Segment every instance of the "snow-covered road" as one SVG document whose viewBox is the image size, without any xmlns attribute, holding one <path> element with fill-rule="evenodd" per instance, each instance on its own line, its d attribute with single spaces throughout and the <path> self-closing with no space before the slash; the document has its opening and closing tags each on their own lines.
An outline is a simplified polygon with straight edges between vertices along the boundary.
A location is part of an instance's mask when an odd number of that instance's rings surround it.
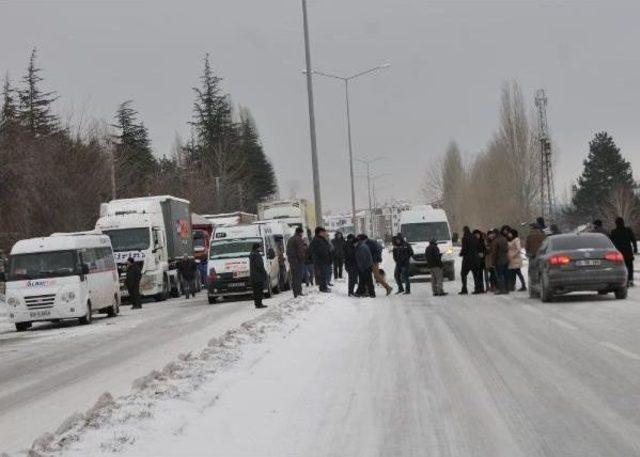
<svg viewBox="0 0 640 457">
<path fill-rule="evenodd" d="M 117 339 L 99 324 L 89 328 L 68 328 L 74 333 L 91 332 L 95 334 L 61 338 L 48 332 L 32 337 L 29 360 L 11 351 L 11 344 L 23 352 L 25 342 L 5 344 L 16 335 L 2 335 L 3 366 L 0 379 L 1 443 L 15 425 L 14 414 L 40 414 L 47 410 L 47 383 L 57 386 L 55 392 L 63 392 L 65 372 L 84 377 L 110 373 L 106 367 L 110 362 L 120 371 L 114 378 L 129 381 L 152 368 L 162 369 L 164 360 L 188 346 L 207 350 L 184 358 L 121 400 L 103 402 L 103 407 L 68 423 L 55 438 L 42 446 L 57 455 L 80 456 L 118 453 L 124 456 L 506 456 L 599 456 L 640 456 L 640 290 L 633 289 L 628 300 L 617 301 L 609 297 L 571 297 L 546 305 L 521 293 L 508 296 L 454 296 L 459 284 L 445 283 L 449 297 L 432 298 L 427 283 L 417 283 L 411 296 L 380 297 L 376 300 L 347 298 L 342 284 L 331 294 L 281 302 L 248 324 L 207 345 L 207 338 L 257 314 L 242 302 L 216 307 L 179 303 L 174 311 L 163 310 L 169 303 L 159 306 L 155 320 L 151 305 L 144 324 L 131 315 L 122 319 Z M 38 349 L 73 342 L 89 344 L 89 354 L 107 353 L 105 364 L 88 355 L 81 365 L 51 349 L 48 357 L 37 358 Z M 166 345 L 135 373 L 126 371 L 135 364 L 117 362 L 137 349 L 150 355 L 148 345 L 159 344 L 166 333 Z M 42 363 L 46 377 L 28 380 L 33 363 Z M 200 344 L 184 335 L 187 328 L 202 332 Z M 12 366 L 23 376 L 4 381 Z M 30 405 L 28 391 L 41 395 Z"/>
</svg>

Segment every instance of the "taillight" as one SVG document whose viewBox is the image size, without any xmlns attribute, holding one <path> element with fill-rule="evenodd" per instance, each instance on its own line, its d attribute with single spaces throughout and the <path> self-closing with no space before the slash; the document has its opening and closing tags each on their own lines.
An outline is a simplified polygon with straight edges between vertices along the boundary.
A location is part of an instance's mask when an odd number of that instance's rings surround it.
<svg viewBox="0 0 640 457">
<path fill-rule="evenodd" d="M 216 281 L 217 279 L 217 274 L 215 270 L 213 268 L 209 270 L 209 281 Z"/>
<path fill-rule="evenodd" d="M 624 258 L 622 254 L 621 253 L 616 251 L 617 252 L 610 252 L 604 255 L 605 260 L 617 263 L 621 263 L 624 262 Z"/>
<path fill-rule="evenodd" d="M 549 258 L 549 264 L 554 266 L 558 266 L 567 265 L 571 262 L 571 258 L 569 256 L 557 255 Z"/>
</svg>

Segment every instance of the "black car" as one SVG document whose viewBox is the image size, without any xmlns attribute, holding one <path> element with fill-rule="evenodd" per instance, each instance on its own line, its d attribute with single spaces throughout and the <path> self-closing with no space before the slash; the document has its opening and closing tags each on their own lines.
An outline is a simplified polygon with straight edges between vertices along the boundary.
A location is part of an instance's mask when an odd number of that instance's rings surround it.
<svg viewBox="0 0 640 457">
<path fill-rule="evenodd" d="M 593 291 L 603 294 L 613 292 L 618 299 L 623 299 L 627 297 L 627 273 L 622 254 L 615 247 L 607 236 L 597 233 L 585 233 L 581 234 L 567 234 L 548 236 L 542 244 L 535 258 L 531 259 L 529 267 L 530 297 L 541 297 L 543 302 L 549 302 L 556 296 L 578 291 Z"/>
</svg>

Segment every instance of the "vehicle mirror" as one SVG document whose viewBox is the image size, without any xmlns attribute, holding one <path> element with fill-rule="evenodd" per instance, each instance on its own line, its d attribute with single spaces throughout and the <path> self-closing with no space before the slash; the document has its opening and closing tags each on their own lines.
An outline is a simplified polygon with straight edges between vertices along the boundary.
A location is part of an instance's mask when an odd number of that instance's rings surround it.
<svg viewBox="0 0 640 457">
<path fill-rule="evenodd" d="M 274 259 L 276 256 L 275 252 L 273 248 L 269 248 L 267 251 L 267 258 L 270 260 Z"/>
</svg>

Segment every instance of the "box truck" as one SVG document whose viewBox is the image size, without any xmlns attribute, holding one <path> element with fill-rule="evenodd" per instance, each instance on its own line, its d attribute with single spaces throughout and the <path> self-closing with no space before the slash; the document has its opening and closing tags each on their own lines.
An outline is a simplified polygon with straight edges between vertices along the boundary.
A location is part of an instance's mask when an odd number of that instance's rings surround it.
<svg viewBox="0 0 640 457">
<path fill-rule="evenodd" d="M 127 297 L 127 292 L 124 286 L 125 268 L 128 257 L 140 264 L 142 272 L 140 292 L 143 297 L 152 297 L 159 301 L 166 299 L 168 295 L 179 296 L 180 287 L 176 268 L 178 262 L 184 255 L 193 256 L 193 247 L 190 202 L 171 196 L 151 196 L 147 197 L 113 200 L 101 205 L 99 218 L 95 228 L 110 237 L 119 271 L 122 295 Z"/>
<path fill-rule="evenodd" d="M 311 238 L 312 233 L 316 226 L 315 213 L 312 207 L 308 201 L 304 199 L 293 199 L 289 200 L 262 202 L 258 204 L 258 216 L 259 220 L 279 220 L 285 222 L 293 229 L 297 227 L 302 227 L 304 231 L 304 236 Z"/>
</svg>

